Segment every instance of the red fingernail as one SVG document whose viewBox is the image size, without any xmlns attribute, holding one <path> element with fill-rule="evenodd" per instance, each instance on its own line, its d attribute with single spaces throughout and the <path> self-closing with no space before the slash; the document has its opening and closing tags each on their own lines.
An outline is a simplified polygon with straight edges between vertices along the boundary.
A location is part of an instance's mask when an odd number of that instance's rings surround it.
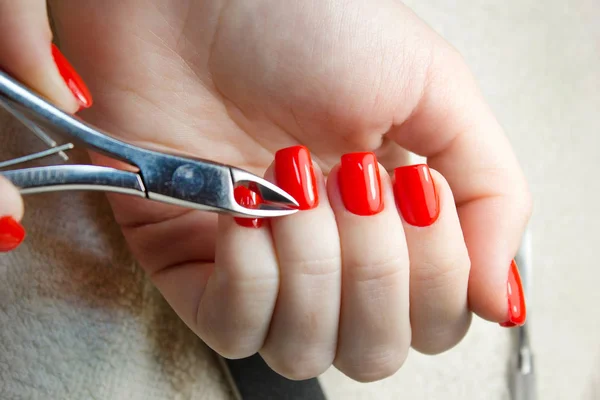
<svg viewBox="0 0 600 400">
<path fill-rule="evenodd" d="M 299 204 L 299 210 L 307 210 L 317 207 L 319 202 L 316 184 L 316 180 L 310 153 L 306 147 L 302 146 L 294 146 L 278 151 L 275 156 L 275 175 L 278 186 L 292 196 Z"/>
<path fill-rule="evenodd" d="M 261 199 L 259 195 L 255 192 L 246 187 L 242 186 L 239 186 L 234 189 L 234 198 L 241 206 L 252 209 L 259 205 L 261 203 Z M 262 224 L 262 219 L 256 218 L 234 218 L 238 225 L 245 227 L 254 228 L 259 228 Z"/>
<path fill-rule="evenodd" d="M 424 227 L 433 224 L 437 219 L 439 215 L 439 201 L 433 180 L 428 166 L 424 164 L 400 167 L 395 169 L 395 182 L 394 187 L 396 199 L 403 217 L 406 222 L 414 226 Z"/>
<path fill-rule="evenodd" d="M 0 252 L 7 252 L 13 250 L 19 246 L 23 241 L 25 237 L 25 231 L 22 225 L 13 218 L 9 216 L 0 217 Z"/>
<path fill-rule="evenodd" d="M 90 92 L 83 80 L 56 46 L 52 43 L 52 54 L 60 74 L 80 105 L 81 108 L 88 108 L 92 106 L 93 100 Z"/>
<path fill-rule="evenodd" d="M 375 215 L 383 210 L 383 203 L 381 193 L 381 184 L 379 171 L 379 167 L 375 154 L 368 152 L 346 154 L 342 156 L 338 177 L 340 191 L 343 202 L 347 210 L 354 214 L 365 216 Z"/>
<path fill-rule="evenodd" d="M 509 319 L 505 322 L 499 324 L 504 327 L 509 327 L 522 326 L 526 320 L 526 306 L 524 293 L 518 267 L 515 261 L 513 260 L 510 265 L 507 286 L 507 294 L 509 313 Z"/>
</svg>

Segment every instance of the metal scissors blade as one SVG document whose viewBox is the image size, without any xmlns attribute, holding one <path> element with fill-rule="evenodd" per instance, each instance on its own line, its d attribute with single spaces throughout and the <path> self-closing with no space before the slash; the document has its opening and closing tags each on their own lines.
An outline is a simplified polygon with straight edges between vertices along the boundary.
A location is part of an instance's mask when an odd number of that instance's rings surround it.
<svg viewBox="0 0 600 400">
<path fill-rule="evenodd" d="M 0 70 L 0 105 L 27 118 L 33 125 L 69 138 L 76 143 L 139 168 L 138 173 L 97 166 L 81 165 L 71 165 L 43 167 L 6 171 L 0 173 L 16 184 L 24 194 L 66 190 L 93 190 L 123 193 L 190 208 L 215 212 L 222 212 L 242 217 L 266 218 L 289 215 L 298 211 L 298 204 L 294 198 L 275 185 L 251 173 L 234 167 L 205 160 L 158 152 L 138 147 L 114 138 L 104 132 L 57 108 Z M 234 188 L 239 185 L 250 185 L 259 192 L 263 201 L 255 208 L 242 207 L 234 198 Z"/>
</svg>

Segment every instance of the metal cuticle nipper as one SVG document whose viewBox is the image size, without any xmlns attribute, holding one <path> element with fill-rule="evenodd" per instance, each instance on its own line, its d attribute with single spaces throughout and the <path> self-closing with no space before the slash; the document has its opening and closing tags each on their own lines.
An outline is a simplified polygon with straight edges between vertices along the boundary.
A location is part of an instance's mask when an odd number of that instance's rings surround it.
<svg viewBox="0 0 600 400">
<path fill-rule="evenodd" d="M 53 148 L 36 154 L 0 163 L 0 168 L 57 153 L 66 159 L 64 152 L 77 144 L 127 163 L 137 168 L 139 172 L 131 172 L 108 167 L 89 165 L 58 165 L 8 170 L 0 170 L 0 174 L 9 180 L 24 194 L 29 194 L 70 190 L 100 191 L 121 193 L 194 209 L 228 214 L 239 217 L 262 218 L 278 217 L 292 214 L 298 211 L 298 204 L 293 197 L 275 185 L 249 172 L 230 166 L 209 161 L 148 150 L 118 140 L 74 116 L 60 110 L 7 74 L 0 70 L 0 105 Z M 258 192 L 262 201 L 254 208 L 243 207 L 234 199 L 234 189 L 239 185 L 247 186 Z M 52 132 L 73 142 L 58 146 L 45 132 Z"/>
</svg>

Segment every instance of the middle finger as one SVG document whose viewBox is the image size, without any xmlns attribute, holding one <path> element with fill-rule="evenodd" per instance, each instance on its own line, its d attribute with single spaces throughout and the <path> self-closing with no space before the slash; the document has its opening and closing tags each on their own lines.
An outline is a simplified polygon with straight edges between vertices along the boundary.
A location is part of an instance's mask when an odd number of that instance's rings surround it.
<svg viewBox="0 0 600 400">
<path fill-rule="evenodd" d="M 306 379 L 319 375 L 330 367 L 335 357 L 338 331 L 341 285 L 341 263 L 339 239 L 335 218 L 329 202 L 322 173 L 313 164 L 308 150 L 302 146 L 295 146 L 278 151 L 275 158 L 275 179 L 277 185 L 295 197 L 301 206 L 302 211 L 291 216 L 271 220 L 272 231 L 280 268 L 280 289 L 269 332 L 261 354 L 270 367 L 282 375 L 292 379 Z"/>
</svg>

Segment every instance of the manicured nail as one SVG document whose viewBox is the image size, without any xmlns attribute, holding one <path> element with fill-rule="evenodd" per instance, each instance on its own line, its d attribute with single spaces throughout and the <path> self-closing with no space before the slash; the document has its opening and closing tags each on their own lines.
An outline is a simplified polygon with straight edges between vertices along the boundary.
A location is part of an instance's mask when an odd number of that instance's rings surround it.
<svg viewBox="0 0 600 400">
<path fill-rule="evenodd" d="M 414 226 L 424 227 L 433 224 L 437 219 L 439 215 L 439 201 L 435 186 L 428 166 L 424 164 L 400 167 L 395 169 L 395 182 L 394 186 L 395 196 L 404 220 L 408 223 Z"/>
<path fill-rule="evenodd" d="M 9 216 L 0 217 L 0 252 L 7 252 L 13 250 L 19 246 L 23 241 L 25 237 L 25 231 L 22 225 L 13 218 Z"/>
<path fill-rule="evenodd" d="M 56 46 L 52 43 L 52 54 L 60 74 L 80 105 L 80 108 L 88 108 L 92 106 L 93 100 L 89 90 L 83 80 Z"/>
<path fill-rule="evenodd" d="M 338 178 L 342 200 L 347 210 L 354 214 L 365 216 L 375 215 L 383 210 L 383 202 L 381 194 L 381 184 L 379 170 L 379 166 L 375 155 L 370 152 L 361 152 L 342 155 Z"/>
<path fill-rule="evenodd" d="M 260 196 L 255 192 L 246 187 L 242 186 L 239 186 L 234 189 L 234 198 L 241 206 L 252 209 L 259 205 L 261 201 Z M 262 219 L 256 218 L 234 218 L 238 225 L 245 227 L 254 228 L 259 228 L 262 224 Z"/>
<path fill-rule="evenodd" d="M 299 210 L 305 210 L 312 209 L 318 206 L 319 200 L 316 185 L 316 180 L 310 153 L 306 147 L 302 146 L 295 146 L 279 150 L 275 156 L 275 176 L 278 186 L 292 196 L 299 204 Z"/>
<path fill-rule="evenodd" d="M 509 327 L 522 326 L 526 320 L 526 306 L 524 293 L 518 267 L 515 261 L 513 260 L 510 265 L 507 283 L 507 296 L 509 313 L 509 317 L 507 321 L 499 324 L 503 327 Z"/>
</svg>

